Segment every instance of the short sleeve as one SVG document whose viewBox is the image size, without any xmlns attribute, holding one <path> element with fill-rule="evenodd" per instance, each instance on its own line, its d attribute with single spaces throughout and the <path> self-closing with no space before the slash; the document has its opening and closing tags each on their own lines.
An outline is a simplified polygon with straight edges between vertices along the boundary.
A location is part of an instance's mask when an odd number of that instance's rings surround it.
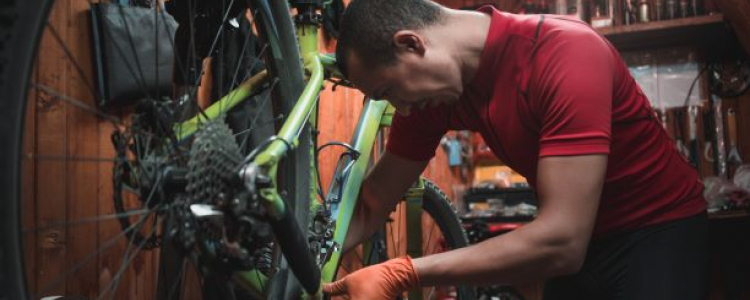
<svg viewBox="0 0 750 300">
<path fill-rule="evenodd" d="M 535 60 L 530 82 L 530 100 L 540 125 L 539 156 L 562 156 L 596 154 L 608 154 L 611 140 L 611 120 L 616 56 L 606 41 L 591 30 L 577 29 L 553 32 L 540 41 L 538 52 L 539 59 Z"/>
<path fill-rule="evenodd" d="M 441 105 L 441 106 L 429 109 L 418 111 L 414 111 L 408 116 L 403 116 L 396 113 L 393 119 L 386 146 L 386 150 L 391 153 L 404 158 L 416 161 L 426 161 L 435 156 L 435 151 L 438 146 L 443 135 L 448 131 L 450 114 L 449 106 Z"/>
</svg>

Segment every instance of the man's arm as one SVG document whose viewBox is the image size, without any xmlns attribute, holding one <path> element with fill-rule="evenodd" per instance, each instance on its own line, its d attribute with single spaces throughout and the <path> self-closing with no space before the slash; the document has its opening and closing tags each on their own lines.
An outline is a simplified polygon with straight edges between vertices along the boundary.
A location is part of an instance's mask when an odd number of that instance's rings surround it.
<svg viewBox="0 0 750 300">
<path fill-rule="evenodd" d="M 422 286 L 449 284 L 508 284 L 532 281 L 577 272 L 582 265 L 595 222 L 607 164 L 607 155 L 584 155 L 582 156 L 562 156 L 541 158 L 538 165 L 537 191 L 539 200 L 539 215 L 534 221 L 514 231 L 469 247 L 412 260 Z"/>
<path fill-rule="evenodd" d="M 359 199 L 357 203 L 344 246 L 344 252 L 348 251 L 371 236 L 384 222 L 397 203 L 426 167 L 429 161 L 414 161 L 399 157 L 386 151 L 375 164 L 363 182 Z"/>
</svg>

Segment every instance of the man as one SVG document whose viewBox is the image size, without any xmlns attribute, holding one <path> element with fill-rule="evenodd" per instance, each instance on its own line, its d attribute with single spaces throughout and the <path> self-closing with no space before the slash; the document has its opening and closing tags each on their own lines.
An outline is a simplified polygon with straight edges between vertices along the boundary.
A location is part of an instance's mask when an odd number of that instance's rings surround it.
<svg viewBox="0 0 750 300">
<path fill-rule="evenodd" d="M 415 259 L 403 257 L 357 271 L 335 283 L 324 286 L 324 292 L 356 299 L 390 299 L 415 286 L 505 284 L 547 280 L 544 299 L 701 299 L 707 297 L 707 219 L 699 176 L 677 152 L 651 109 L 649 102 L 628 72 L 616 49 L 586 24 L 570 18 L 550 15 L 513 15 L 485 7 L 476 12 L 452 10 L 426 0 L 353 0 L 344 15 L 337 53 L 341 70 L 354 85 L 373 98 L 388 99 L 397 109 L 386 150 L 363 184 L 362 197 L 344 249 L 350 249 L 380 226 L 397 201 L 433 157 L 441 136 L 449 129 L 478 130 L 496 155 L 527 178 L 538 194 L 539 214 L 534 221 L 509 233 L 466 248 Z"/>
</svg>

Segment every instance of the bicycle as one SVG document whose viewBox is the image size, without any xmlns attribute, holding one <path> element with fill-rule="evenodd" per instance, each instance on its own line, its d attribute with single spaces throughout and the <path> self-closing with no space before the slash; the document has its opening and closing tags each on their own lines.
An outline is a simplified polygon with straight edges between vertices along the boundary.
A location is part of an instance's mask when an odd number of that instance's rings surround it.
<svg viewBox="0 0 750 300">
<path fill-rule="evenodd" d="M 123 120 L 91 105 L 95 92 L 79 100 L 32 73 L 32 67 L 55 63 L 36 54 L 44 34 L 50 51 L 73 61 L 71 74 L 85 74 L 47 18 L 55 1 L 13 1 L 0 3 L 0 93 L 6 96 L 0 103 L 0 136 L 6 143 L 0 147 L 0 271 L 0 299 L 28 299 L 80 292 L 79 296 L 101 299 L 116 298 L 124 274 L 134 268 L 130 263 L 149 249 L 152 261 L 158 261 L 155 299 L 174 299 L 190 297 L 190 289 L 199 289 L 204 299 L 289 299 L 320 297 L 320 283 L 333 281 L 342 267 L 342 248 L 363 178 L 372 158 L 378 132 L 389 125 L 394 109 L 384 101 L 367 100 L 351 143 L 316 144 L 317 100 L 325 79 L 336 78 L 335 57 L 318 53 L 319 10 L 328 3 L 304 0 L 282 1 L 251 0 L 248 6 L 263 49 L 257 53 L 265 63 L 265 71 L 254 73 L 210 107 L 198 110 L 194 118 L 181 120 L 197 97 L 190 93 L 183 99 L 146 99 L 139 104 L 132 119 Z M 421 179 L 409 191 L 395 216 L 363 246 L 359 260 L 363 266 L 405 253 L 415 256 L 467 246 L 467 238 L 447 199 L 433 184 Z M 63 133 L 30 143 L 29 127 L 38 134 L 47 129 L 53 133 L 61 127 L 38 128 L 28 122 L 44 120 L 36 114 L 49 107 L 60 108 L 77 121 L 100 122 L 112 130 L 112 143 L 85 156 L 88 150 L 62 145 L 62 155 L 45 153 L 56 138 L 84 138 L 92 132 L 67 132 L 73 125 L 63 124 Z M 40 180 L 68 176 L 53 165 L 62 163 L 63 168 L 87 170 L 112 177 L 112 184 L 89 188 L 82 184 L 63 188 L 64 199 L 97 199 L 99 194 L 107 195 L 94 212 L 109 212 L 98 216 L 79 216 L 58 200 L 61 194 Z M 345 147 L 327 195 L 323 193 L 317 169 L 317 154 L 327 146 Z M 34 254 L 24 255 L 38 243 L 54 251 L 70 251 L 75 263 L 63 262 L 57 275 L 36 273 L 41 263 Z M 474 299 L 474 290 L 468 287 L 440 287 L 408 291 L 409 299 Z M 234 133 L 222 120 L 231 108 L 246 105 L 257 111 L 251 126 Z M 114 220 L 121 224 L 105 242 L 96 244 L 94 251 L 80 256 L 74 250 L 92 248 L 85 226 L 96 224 L 99 229 Z M 120 264 L 102 261 L 101 251 L 125 246 Z M 223 1 L 222 20 L 209 53 L 213 53 L 234 0 Z M 78 286 L 78 272 L 100 276 L 97 287 Z M 61 220 L 32 213 L 47 206 L 65 211 Z M 404 223 L 407 228 L 406 245 L 397 243 L 393 236 L 403 230 L 393 226 Z M 98 274 L 103 264 L 115 266 L 115 273 Z M 191 265 L 198 279 L 185 278 Z M 248 133 L 239 145 L 236 136 Z M 85 207 L 80 202 L 71 202 L 76 207 Z M 103 152 L 112 158 L 97 157 Z M 34 151 L 23 147 L 31 143 Z M 90 267 L 91 259 L 100 261 Z M 165 16 L 155 10 L 155 17 Z M 274 116 L 284 116 L 282 123 Z"/>
</svg>

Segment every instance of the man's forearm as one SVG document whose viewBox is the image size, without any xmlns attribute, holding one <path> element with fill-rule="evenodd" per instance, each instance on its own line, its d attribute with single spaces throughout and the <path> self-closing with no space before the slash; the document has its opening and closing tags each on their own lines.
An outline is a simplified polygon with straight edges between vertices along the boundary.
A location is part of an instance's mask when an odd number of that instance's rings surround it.
<svg viewBox="0 0 750 300">
<path fill-rule="evenodd" d="M 424 169 L 429 161 L 412 161 L 395 156 L 386 151 L 381 158 L 377 161 L 365 178 L 363 182 L 359 198 L 350 224 L 345 243 L 343 248 L 345 252 L 350 250 L 360 243 L 364 241 L 380 228 L 390 213 L 395 207 L 399 200 Z"/>
<path fill-rule="evenodd" d="M 534 228 L 531 223 L 514 231 L 469 247 L 441 253 L 412 260 L 422 286 L 466 284 L 466 285 L 513 284 L 535 281 L 574 272 L 575 267 L 569 266 L 570 259 L 563 254 L 570 248 L 564 240 L 557 241 L 548 239 L 542 234 L 538 234 L 541 228 Z"/>
<path fill-rule="evenodd" d="M 351 250 L 357 245 L 363 242 L 378 230 L 385 221 L 388 216 L 388 212 L 392 210 L 381 206 L 389 206 L 386 202 L 379 207 L 373 209 L 371 204 L 375 196 L 369 186 L 364 185 L 352 218 L 349 227 L 345 243 L 343 249 L 345 253 Z"/>
</svg>

